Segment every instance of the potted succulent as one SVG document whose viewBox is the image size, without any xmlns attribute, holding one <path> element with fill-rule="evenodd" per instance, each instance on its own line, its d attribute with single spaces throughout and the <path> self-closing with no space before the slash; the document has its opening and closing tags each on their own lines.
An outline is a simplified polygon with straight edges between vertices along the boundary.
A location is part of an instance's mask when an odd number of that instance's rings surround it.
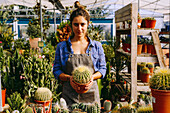
<svg viewBox="0 0 170 113">
<path fill-rule="evenodd" d="M 140 77 L 142 82 L 146 82 L 149 83 L 150 76 L 149 78 L 150 75 L 150 71 L 149 68 L 145 67 L 142 69 L 142 73 Z"/>
<path fill-rule="evenodd" d="M 151 78 L 149 84 L 150 82 L 150 86 L 153 99 L 152 104 L 153 102 L 153 109 L 154 113 L 169 113 L 170 99 L 170 81 L 169 83 L 170 79 L 170 69 L 164 68 L 157 68 L 159 69 L 155 70 L 154 74 Z"/>
<path fill-rule="evenodd" d="M 154 63 L 148 62 L 146 65 L 146 67 L 148 67 L 150 71 L 151 74 L 153 74 L 154 67 Z"/>
</svg>

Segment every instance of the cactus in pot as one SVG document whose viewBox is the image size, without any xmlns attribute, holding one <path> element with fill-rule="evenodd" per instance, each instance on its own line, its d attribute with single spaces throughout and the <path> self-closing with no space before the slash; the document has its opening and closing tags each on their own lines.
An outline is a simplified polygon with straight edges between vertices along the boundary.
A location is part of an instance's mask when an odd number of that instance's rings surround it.
<svg viewBox="0 0 170 113">
<path fill-rule="evenodd" d="M 142 69 L 141 80 L 143 82 L 147 82 L 148 83 L 149 82 L 150 72 L 149 68 L 145 67 Z"/>
<path fill-rule="evenodd" d="M 154 68 L 154 64 L 150 62 L 149 61 L 146 65 L 146 67 L 148 67 L 150 71 L 150 73 L 153 73 Z"/>
<path fill-rule="evenodd" d="M 92 77 L 92 75 L 91 71 L 88 67 L 84 66 L 81 66 L 77 67 L 77 68 L 73 70 L 72 75 L 73 75 L 73 79 L 76 83 L 81 84 L 83 84 L 81 85 L 89 83 Z"/>
<path fill-rule="evenodd" d="M 156 113 L 169 113 L 169 109 L 170 103 L 169 104 L 170 96 L 170 69 L 164 68 L 160 68 L 156 70 L 155 69 L 154 75 L 151 77 L 150 82 L 151 93 L 153 98 L 152 105 L 153 103 L 153 112 Z"/>
<path fill-rule="evenodd" d="M 152 113 L 153 111 L 153 110 L 152 106 L 148 106 L 144 107 L 140 107 L 137 109 L 137 113 Z"/>
<path fill-rule="evenodd" d="M 110 100 L 105 100 L 103 104 L 104 108 L 104 110 L 109 111 L 111 110 L 112 104 Z"/>
<path fill-rule="evenodd" d="M 51 93 L 50 89 L 43 87 L 41 87 L 37 89 L 35 93 L 35 98 L 34 96 L 35 100 L 42 101 L 47 101 L 51 99 L 52 99 L 52 91 Z"/>
</svg>

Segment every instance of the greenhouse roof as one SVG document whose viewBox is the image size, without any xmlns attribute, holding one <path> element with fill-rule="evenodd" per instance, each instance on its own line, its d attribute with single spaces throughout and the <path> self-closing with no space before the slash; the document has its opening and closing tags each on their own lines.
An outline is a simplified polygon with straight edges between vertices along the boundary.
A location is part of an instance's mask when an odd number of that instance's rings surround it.
<svg viewBox="0 0 170 113">
<path fill-rule="evenodd" d="M 161 13 L 165 15 L 170 15 L 170 0 L 41 0 L 43 5 L 47 6 L 47 8 L 54 8 L 53 4 L 51 3 L 55 3 L 55 6 L 60 10 L 67 6 L 73 6 L 73 5 L 75 1 L 79 1 L 81 5 L 87 6 L 87 9 L 92 9 L 96 7 L 104 6 L 109 5 L 120 5 L 124 6 L 130 3 L 138 3 L 140 9 L 143 9 L 152 11 Z M 30 7 L 33 7 L 35 5 L 37 0 L 0 0 L 0 5 L 9 5 L 13 4 L 22 5 Z M 114 6 L 113 8 L 114 10 L 118 10 L 116 9 L 114 9 Z"/>
</svg>

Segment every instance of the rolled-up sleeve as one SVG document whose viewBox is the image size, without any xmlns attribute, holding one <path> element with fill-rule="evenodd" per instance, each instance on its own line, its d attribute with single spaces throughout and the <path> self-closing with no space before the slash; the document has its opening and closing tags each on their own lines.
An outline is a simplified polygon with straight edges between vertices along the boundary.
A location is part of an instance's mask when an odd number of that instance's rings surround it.
<svg viewBox="0 0 170 113">
<path fill-rule="evenodd" d="M 105 56 L 103 48 L 101 44 L 100 42 L 98 46 L 99 46 L 99 61 L 98 59 L 99 63 L 98 65 L 99 67 L 98 66 L 99 70 L 98 70 L 102 75 L 102 77 L 103 79 L 106 73 L 106 68 L 107 70 L 106 65 Z"/>
<path fill-rule="evenodd" d="M 60 50 L 60 45 L 57 45 L 56 51 L 55 54 L 55 58 L 53 68 L 53 73 L 56 79 L 58 79 L 60 74 L 63 73 L 62 68 L 61 62 L 61 58 L 60 53 L 61 55 Z"/>
<path fill-rule="evenodd" d="M 103 48 L 101 43 L 97 41 L 93 41 L 94 46 L 93 49 L 94 49 L 92 53 L 93 55 L 92 54 L 93 58 L 92 57 L 93 60 L 94 68 L 97 73 L 97 71 L 100 72 L 102 74 L 102 78 L 104 78 L 106 73 L 106 68 L 107 70 L 106 65 L 105 56 Z"/>
</svg>

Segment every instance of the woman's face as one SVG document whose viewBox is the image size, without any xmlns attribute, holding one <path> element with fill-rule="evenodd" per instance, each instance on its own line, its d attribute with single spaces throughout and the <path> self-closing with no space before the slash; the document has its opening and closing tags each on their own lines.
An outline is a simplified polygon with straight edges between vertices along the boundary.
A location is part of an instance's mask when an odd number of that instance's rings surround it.
<svg viewBox="0 0 170 113">
<path fill-rule="evenodd" d="M 82 16 L 77 16 L 79 17 L 74 17 L 73 21 L 72 22 L 72 27 L 74 34 L 75 37 L 85 37 L 87 32 L 88 23 L 86 19 Z"/>
</svg>

